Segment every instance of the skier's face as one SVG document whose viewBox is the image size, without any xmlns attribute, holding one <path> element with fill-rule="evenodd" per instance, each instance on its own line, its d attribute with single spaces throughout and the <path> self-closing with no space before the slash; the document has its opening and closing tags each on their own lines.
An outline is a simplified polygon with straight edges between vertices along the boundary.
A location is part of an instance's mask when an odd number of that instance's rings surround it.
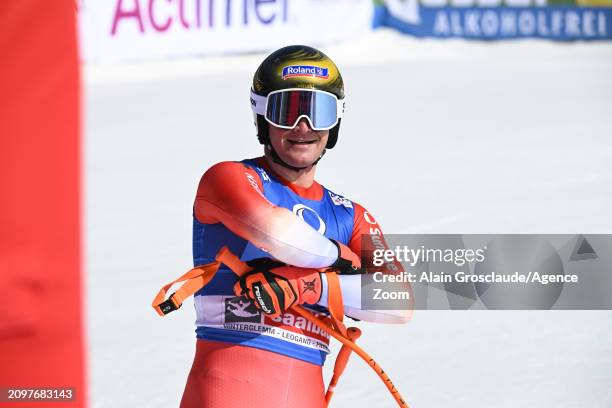
<svg viewBox="0 0 612 408">
<path fill-rule="evenodd" d="M 269 135 L 271 144 L 282 160 L 291 165 L 297 167 L 303 167 L 308 166 L 319 158 L 326 146 L 329 135 L 329 130 L 319 131 L 315 131 L 311 129 L 307 120 L 303 117 L 294 128 L 289 130 L 276 127 L 272 125 L 269 126 Z"/>
</svg>

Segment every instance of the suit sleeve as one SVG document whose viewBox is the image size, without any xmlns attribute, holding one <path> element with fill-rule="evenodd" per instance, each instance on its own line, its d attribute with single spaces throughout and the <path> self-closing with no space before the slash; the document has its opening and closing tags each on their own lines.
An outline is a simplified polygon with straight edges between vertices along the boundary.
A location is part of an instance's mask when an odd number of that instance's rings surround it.
<svg viewBox="0 0 612 408">
<path fill-rule="evenodd" d="M 411 320 L 414 303 L 411 285 L 407 283 L 397 285 L 403 285 L 398 290 L 406 291 L 410 294 L 405 306 L 400 310 L 365 310 L 361 308 L 361 275 L 339 275 L 340 282 L 346 315 L 360 320 L 383 323 L 404 323 Z M 385 240 L 380 226 L 372 215 L 357 203 L 353 203 L 355 208 L 353 233 L 349 242 L 349 248 L 362 257 L 362 264 L 367 271 L 374 269 L 372 261 L 374 249 L 389 249 Z M 396 274 L 404 271 L 401 263 L 394 261 L 375 268 L 376 271 L 381 271 L 386 274 Z M 321 304 L 326 307 L 327 289 L 326 281 L 324 282 L 324 293 Z"/>
<path fill-rule="evenodd" d="M 339 252 L 335 245 L 287 209 L 275 206 L 264 197 L 262 184 L 259 175 L 249 167 L 237 162 L 222 162 L 212 167 L 203 175 L 199 184 L 194 207 L 194 215 L 199 222 L 206 224 L 221 223 L 234 233 L 250 242 L 282 262 L 299 267 L 316 268 L 328 267 L 336 261 Z"/>
</svg>

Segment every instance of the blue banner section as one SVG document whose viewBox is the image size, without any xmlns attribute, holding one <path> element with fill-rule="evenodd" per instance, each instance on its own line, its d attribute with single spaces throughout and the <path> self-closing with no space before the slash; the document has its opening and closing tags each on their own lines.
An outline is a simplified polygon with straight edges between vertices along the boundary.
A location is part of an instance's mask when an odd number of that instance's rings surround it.
<svg viewBox="0 0 612 408">
<path fill-rule="evenodd" d="M 384 26 L 394 28 L 404 33 L 422 37 L 458 37 L 470 39 L 489 40 L 527 38 L 541 38 L 564 41 L 579 40 L 612 40 L 612 8 L 606 7 L 546 6 L 540 7 L 429 7 L 417 4 L 408 18 L 393 15 L 385 5 L 379 5 L 375 7 L 374 28 Z"/>
</svg>

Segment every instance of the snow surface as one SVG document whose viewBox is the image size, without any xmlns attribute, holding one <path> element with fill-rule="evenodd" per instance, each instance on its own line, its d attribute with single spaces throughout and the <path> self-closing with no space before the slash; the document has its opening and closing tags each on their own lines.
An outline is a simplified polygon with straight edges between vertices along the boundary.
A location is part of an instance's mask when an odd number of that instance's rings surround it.
<svg viewBox="0 0 612 408">
<path fill-rule="evenodd" d="M 537 41 L 503 43 L 415 40 L 382 29 L 349 43 L 323 47 L 342 68 L 347 90 L 347 110 L 337 147 L 327 153 L 318 170 L 318 181 L 366 206 L 378 219 L 387 233 L 612 233 L 612 44 L 559 44 Z M 203 171 L 218 161 L 258 156 L 261 148 L 256 141 L 248 99 L 251 77 L 263 55 L 245 55 L 147 64 L 85 67 L 84 83 L 86 151 L 86 252 L 91 407 L 177 407 L 194 353 L 194 312 L 191 300 L 179 311 L 161 320 L 149 305 L 158 289 L 191 266 L 191 208 L 197 183 Z M 421 311 L 405 326 L 360 324 L 365 333 L 359 343 L 377 359 L 413 408 L 531 407 L 612 407 L 612 312 L 560 311 Z M 354 356 L 331 404 L 336 407 L 395 407 L 384 386 L 364 363 Z"/>
</svg>

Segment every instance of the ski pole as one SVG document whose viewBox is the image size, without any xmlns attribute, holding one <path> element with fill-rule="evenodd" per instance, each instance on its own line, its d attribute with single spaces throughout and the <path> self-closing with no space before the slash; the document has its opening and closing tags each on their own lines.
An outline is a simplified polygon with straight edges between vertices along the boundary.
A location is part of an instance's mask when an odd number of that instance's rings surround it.
<svg viewBox="0 0 612 408">
<path fill-rule="evenodd" d="M 339 341 L 347 348 L 345 353 L 346 357 L 343 365 L 345 366 L 348 361 L 349 349 L 363 359 L 376 373 L 383 382 L 397 403 L 400 408 L 410 408 L 404 400 L 389 377 L 379 364 L 367 353 L 352 340 L 350 335 L 344 336 L 328 322 L 317 317 L 306 309 L 299 305 L 295 305 L 291 308 L 297 313 L 313 323 Z M 221 262 L 231 269 L 235 273 L 240 276 L 250 271 L 250 267 L 241 260 L 228 249 L 225 246 L 217 255 L 216 260 Z"/>
<path fill-rule="evenodd" d="M 336 359 L 334 366 L 333 375 L 330 381 L 325 397 L 328 406 L 332 397 L 340 377 L 343 373 L 349 360 L 352 349 L 347 346 L 348 345 L 343 345 L 340 350 Z M 347 330 L 348 338 L 354 343 L 362 334 L 360 329 L 355 327 L 349 327 Z"/>
</svg>

